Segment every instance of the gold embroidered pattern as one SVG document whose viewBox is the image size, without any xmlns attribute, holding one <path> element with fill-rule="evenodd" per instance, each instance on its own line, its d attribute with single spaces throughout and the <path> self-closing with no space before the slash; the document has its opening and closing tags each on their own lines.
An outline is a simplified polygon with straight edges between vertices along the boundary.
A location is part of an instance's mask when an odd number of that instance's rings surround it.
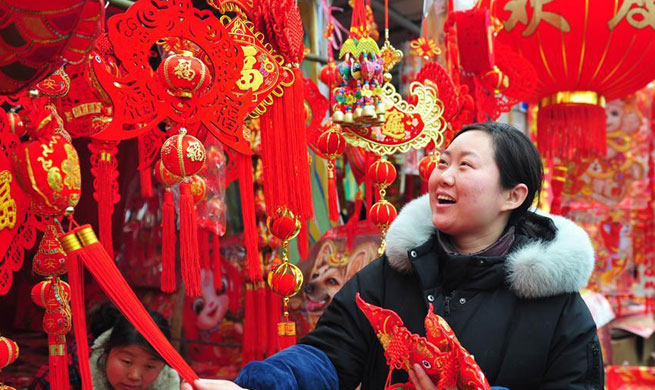
<svg viewBox="0 0 655 390">
<path fill-rule="evenodd" d="M 258 90 L 261 86 L 264 80 L 263 76 L 257 69 L 253 69 L 253 67 L 256 63 L 256 57 L 257 51 L 255 47 L 251 46 L 241 46 L 244 54 L 244 65 L 241 73 L 241 77 L 237 82 L 237 86 L 240 90 L 244 91 L 252 89 L 254 91 Z"/>
<path fill-rule="evenodd" d="M 186 157 L 195 162 L 204 160 L 205 158 L 205 152 L 203 148 L 201 147 L 200 143 L 195 141 L 191 141 L 190 143 L 189 141 L 186 151 Z"/>
<path fill-rule="evenodd" d="M 8 170 L 0 171 L 0 230 L 7 228 L 13 229 L 16 223 L 16 218 L 17 208 L 15 200 L 11 196 L 11 187 L 10 185 L 13 179 L 11 172 Z"/>
<path fill-rule="evenodd" d="M 182 79 L 189 81 L 193 80 L 195 76 L 196 72 L 191 68 L 191 61 L 184 59 L 180 59 L 177 64 L 174 68 L 174 73 L 177 78 Z"/>
</svg>

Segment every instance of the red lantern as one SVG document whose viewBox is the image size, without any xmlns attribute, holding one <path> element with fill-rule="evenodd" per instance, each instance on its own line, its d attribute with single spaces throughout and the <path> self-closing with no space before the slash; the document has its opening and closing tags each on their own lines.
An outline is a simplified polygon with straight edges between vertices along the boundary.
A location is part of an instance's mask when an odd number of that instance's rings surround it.
<svg viewBox="0 0 655 390">
<path fill-rule="evenodd" d="M 322 69 L 319 76 L 321 81 L 331 89 L 333 88 L 342 81 L 337 65 L 334 61 L 329 61 Z"/>
<path fill-rule="evenodd" d="M 376 226 L 384 232 L 386 232 L 386 230 L 397 216 L 397 212 L 395 206 L 394 206 L 386 200 L 382 199 L 374 204 L 369 211 L 370 219 Z"/>
<path fill-rule="evenodd" d="M 2 336 L 0 336 L 0 370 L 7 366 L 11 364 L 18 358 L 19 354 L 19 349 L 17 344 L 12 340 Z"/>
<path fill-rule="evenodd" d="M 429 179 L 433 171 L 436 167 L 438 163 L 439 159 L 436 155 L 426 155 L 420 160 L 418 168 L 419 174 L 423 181 L 427 182 Z"/>
<path fill-rule="evenodd" d="M 283 241 L 288 241 L 294 238 L 299 232 L 301 226 L 300 222 L 289 209 L 280 207 L 272 216 L 267 219 L 267 225 L 270 232 L 276 237 Z"/>
<path fill-rule="evenodd" d="M 385 159 L 378 159 L 369 167 L 368 172 L 369 177 L 378 188 L 384 189 L 394 182 L 397 176 L 396 169 L 392 163 Z"/>
<path fill-rule="evenodd" d="M 18 114 L 14 112 L 9 112 L 4 116 L 2 118 L 2 122 L 3 120 L 2 126 L 10 132 L 17 135 L 19 137 L 23 137 L 26 133 L 26 129 L 22 120 Z"/>
<path fill-rule="evenodd" d="M 655 38 L 650 8 L 641 2 L 630 1 L 612 2 L 557 2 L 502 0 L 492 2 L 485 0 L 481 4 L 484 8 L 493 3 L 492 15 L 499 19 L 505 27 L 498 33 L 497 39 L 515 49 L 531 63 L 538 76 L 535 91 L 525 98 L 528 102 L 539 104 L 538 123 L 538 148 L 547 156 L 558 156 L 569 159 L 606 153 L 604 101 L 622 97 L 639 89 L 655 78 L 655 68 L 651 66 L 655 58 L 655 45 L 650 44 Z"/>
<path fill-rule="evenodd" d="M 174 96 L 184 98 L 190 98 L 200 96 L 208 90 L 211 84 L 212 78 L 207 66 L 203 61 L 196 57 L 189 51 L 180 51 L 167 57 L 159 67 L 157 72 L 161 82 L 166 86 L 168 93 Z"/>
<path fill-rule="evenodd" d="M 157 160 L 155 164 L 154 175 L 157 180 L 163 185 L 167 187 L 173 186 L 179 183 L 182 179 L 181 177 L 173 174 L 164 167 L 161 160 Z"/>
<path fill-rule="evenodd" d="M 466 72 L 481 73 L 491 70 L 495 64 L 495 60 L 492 37 L 492 27 L 489 9 L 470 9 L 472 10 L 453 12 L 455 22 L 457 27 L 457 41 L 460 57 L 461 66 Z"/>
<path fill-rule="evenodd" d="M 30 197 L 34 211 L 40 215 L 62 215 L 68 207 L 75 207 L 80 199 L 81 187 L 81 181 L 79 160 L 77 152 L 71 143 L 64 137 L 65 133 L 58 133 L 24 143 L 16 147 L 12 154 L 12 166 L 21 187 Z M 54 126 L 55 120 L 54 115 L 50 115 L 41 122 L 40 127 Z"/>
<path fill-rule="evenodd" d="M 202 169 L 206 159 L 206 152 L 203 143 L 193 136 L 186 134 L 186 130 L 182 128 L 179 134 L 172 136 L 165 141 L 161 149 L 161 160 L 165 168 L 174 175 L 184 177 L 192 176 Z"/>
<path fill-rule="evenodd" d="M 327 159 L 332 160 L 340 156 L 345 152 L 346 142 L 339 125 L 331 125 L 326 130 L 321 133 L 316 142 L 316 147 L 321 154 Z"/>
<path fill-rule="evenodd" d="M 43 276 L 54 276 L 63 274 L 67 272 L 67 255 L 63 250 L 58 239 L 59 233 L 55 224 L 50 224 L 46 226 L 44 235 L 39 245 L 38 250 L 32 262 L 32 269 L 34 273 Z"/>
<path fill-rule="evenodd" d="M 207 185 L 205 179 L 198 175 L 194 175 L 189 179 L 190 183 L 190 191 L 193 198 L 194 204 L 197 204 L 202 201 L 206 199 L 207 191 Z"/>
<path fill-rule="evenodd" d="M 38 283 L 32 288 L 31 293 L 31 298 L 34 303 L 42 308 L 46 308 L 46 304 L 56 301 L 56 297 L 54 295 L 55 291 L 51 280 L 45 280 Z M 69 284 L 65 282 L 60 280 L 62 293 L 66 297 L 71 297 L 71 288 Z M 56 309 L 56 305 L 54 308 L 51 304 L 50 309 Z"/>
<path fill-rule="evenodd" d="M 268 275 L 268 283 L 273 292 L 274 292 L 282 297 L 291 297 L 298 293 L 302 284 L 302 273 L 298 267 L 288 262 L 282 262 L 271 270 Z"/>
</svg>

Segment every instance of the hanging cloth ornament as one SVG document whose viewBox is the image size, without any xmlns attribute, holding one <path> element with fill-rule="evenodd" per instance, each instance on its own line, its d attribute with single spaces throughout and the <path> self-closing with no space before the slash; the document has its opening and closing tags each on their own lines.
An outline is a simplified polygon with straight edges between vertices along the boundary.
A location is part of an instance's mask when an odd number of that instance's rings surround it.
<svg viewBox="0 0 655 390">
<path fill-rule="evenodd" d="M 191 177 L 199 171 L 205 165 L 206 153 L 203 143 L 193 136 L 189 135 L 183 126 L 177 135 L 172 136 L 165 141 L 161 150 L 161 161 L 164 168 L 174 175 L 182 178 L 180 185 L 180 251 L 182 275 L 185 283 L 185 291 L 187 296 L 197 296 L 201 295 L 200 276 L 200 258 L 198 249 L 197 226 L 197 219 L 191 185 L 192 181 Z"/>
<path fill-rule="evenodd" d="M 328 159 L 327 170 L 328 168 L 328 202 L 329 216 L 331 221 L 335 222 L 339 220 L 338 195 L 336 185 L 335 159 L 340 156 L 345 152 L 346 142 L 341 132 L 341 127 L 331 121 L 328 121 L 321 126 L 324 130 L 320 135 L 316 143 L 316 148 L 324 158 Z"/>
<path fill-rule="evenodd" d="M 166 169 L 159 159 L 155 164 L 154 174 L 157 181 L 165 187 L 162 206 L 162 219 L 161 223 L 162 231 L 162 256 L 161 291 L 169 293 L 175 292 L 176 288 L 176 274 L 175 270 L 176 248 L 175 206 L 174 202 L 174 198 L 171 187 L 178 184 L 182 178 L 171 173 Z"/>
<path fill-rule="evenodd" d="M 17 344 L 12 340 L 3 336 L 0 336 L 0 371 L 4 368 L 12 364 L 19 356 L 19 348 Z M 15 388 L 5 385 L 0 382 L 0 390 L 16 390 Z"/>
<path fill-rule="evenodd" d="M 298 235 L 301 226 L 300 222 L 289 209 L 280 208 L 271 216 L 267 220 L 267 226 L 270 232 L 282 242 L 281 248 L 282 256 L 281 262 L 272 268 L 267 277 L 268 284 L 272 291 L 283 298 L 283 321 L 277 323 L 278 328 L 277 337 L 278 351 L 295 344 L 296 340 L 296 328 L 295 323 L 289 319 L 289 299 L 298 293 L 302 285 L 303 275 L 299 268 L 290 262 L 288 256 L 288 245 L 289 241 Z"/>
<path fill-rule="evenodd" d="M 120 201 L 119 187 L 117 179 L 119 174 L 118 169 L 118 163 L 116 159 L 116 155 L 118 151 L 117 143 L 93 140 L 88 145 L 89 149 L 92 153 L 91 160 L 91 172 L 94 177 L 94 198 L 98 204 L 98 221 L 100 240 L 103 245 L 111 257 L 113 257 L 113 250 L 112 217 L 114 209 L 114 205 Z"/>
</svg>

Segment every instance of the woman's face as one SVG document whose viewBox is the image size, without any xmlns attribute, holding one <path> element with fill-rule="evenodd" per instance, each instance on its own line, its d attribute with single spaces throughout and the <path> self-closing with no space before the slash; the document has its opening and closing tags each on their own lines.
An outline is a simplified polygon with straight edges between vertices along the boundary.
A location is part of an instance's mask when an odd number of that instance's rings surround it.
<svg viewBox="0 0 655 390">
<path fill-rule="evenodd" d="M 438 165 L 431 174 L 428 185 L 430 205 L 433 217 L 433 223 L 437 229 L 451 236 L 485 233 L 491 226 L 499 226 L 504 229 L 507 217 L 503 217 L 503 212 L 506 208 L 507 192 L 500 186 L 500 173 L 494 159 L 494 150 L 492 137 L 484 131 L 470 130 L 455 138 L 447 150 L 442 152 Z"/>
<path fill-rule="evenodd" d="M 106 377 L 113 390 L 143 390 L 149 387 L 156 379 L 164 366 L 163 362 L 138 345 L 130 345 L 111 349 L 107 358 L 106 367 Z"/>
</svg>

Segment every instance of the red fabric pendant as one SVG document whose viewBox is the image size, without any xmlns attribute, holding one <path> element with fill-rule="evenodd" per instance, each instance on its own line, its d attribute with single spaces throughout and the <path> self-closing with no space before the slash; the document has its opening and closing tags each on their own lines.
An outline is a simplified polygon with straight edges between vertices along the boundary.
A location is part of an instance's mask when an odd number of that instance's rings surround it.
<svg viewBox="0 0 655 390">
<path fill-rule="evenodd" d="M 162 257 L 161 290 L 170 294 L 176 290 L 176 273 L 175 266 L 176 252 L 175 207 L 172 192 L 167 188 L 164 193 L 164 200 L 162 206 Z"/>
<path fill-rule="evenodd" d="M 200 259 L 198 245 L 197 221 L 193 197 L 189 183 L 184 182 L 180 184 L 180 247 L 181 269 L 182 276 L 185 284 L 185 295 L 192 297 L 196 297 L 201 295 L 200 269 Z"/>
</svg>

